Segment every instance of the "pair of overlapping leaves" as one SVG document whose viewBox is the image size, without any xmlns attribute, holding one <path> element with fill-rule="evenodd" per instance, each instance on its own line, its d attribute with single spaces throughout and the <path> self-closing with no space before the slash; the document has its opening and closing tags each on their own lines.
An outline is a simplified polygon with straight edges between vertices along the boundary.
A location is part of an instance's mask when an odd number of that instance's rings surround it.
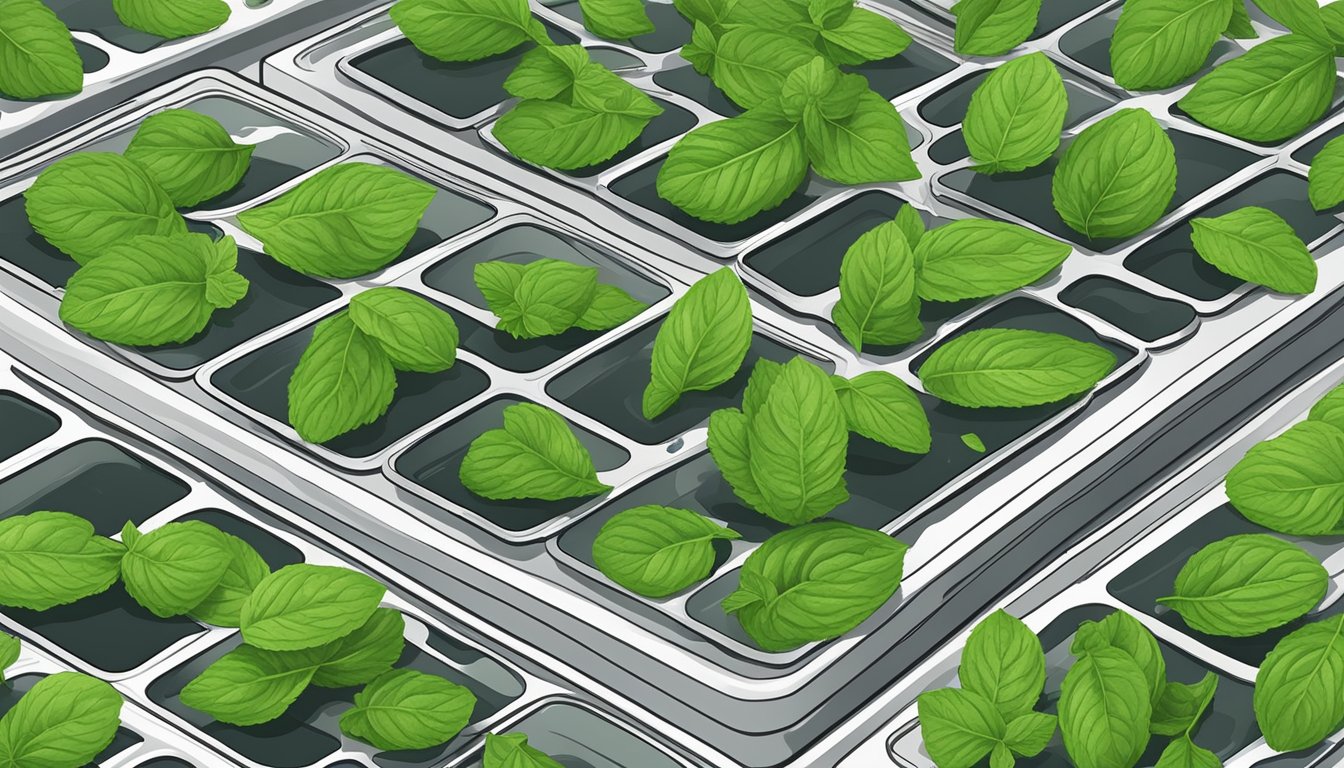
<svg viewBox="0 0 1344 768">
<path fill-rule="evenodd" d="M 474 267 L 474 280 L 491 310 L 499 319 L 497 327 L 515 338 L 528 339 L 561 334 L 572 328 L 596 331 L 611 329 L 628 321 L 648 308 L 618 287 L 598 282 L 599 269 L 555 259 L 543 258 L 526 264 L 498 261 L 481 262 Z"/>
</svg>

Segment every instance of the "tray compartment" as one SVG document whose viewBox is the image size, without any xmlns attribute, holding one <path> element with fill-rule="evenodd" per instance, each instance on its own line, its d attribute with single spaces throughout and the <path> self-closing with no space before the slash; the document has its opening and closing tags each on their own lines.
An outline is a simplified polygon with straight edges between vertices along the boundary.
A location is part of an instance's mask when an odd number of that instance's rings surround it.
<svg viewBox="0 0 1344 768">
<path fill-rule="evenodd" d="M 0 390 L 0 423 L 5 427 L 0 432 L 0 462 L 7 460 L 56 433 L 62 424 L 59 418 L 47 410 L 13 392 Z"/>
</svg>

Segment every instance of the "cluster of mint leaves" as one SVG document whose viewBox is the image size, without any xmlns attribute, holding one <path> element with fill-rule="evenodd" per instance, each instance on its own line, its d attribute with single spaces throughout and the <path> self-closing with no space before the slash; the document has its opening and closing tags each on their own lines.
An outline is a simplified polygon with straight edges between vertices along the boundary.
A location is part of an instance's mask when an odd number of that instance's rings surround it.
<svg viewBox="0 0 1344 768">
<path fill-rule="evenodd" d="M 0 761 L 13 768 L 79 768 L 89 763 L 112 743 L 118 731 L 123 698 L 108 683 L 77 672 L 60 672 L 42 677 L 0 720 Z M 20 640 L 0 632 L 0 684 L 4 683 L 4 670 L 19 658 Z"/>
<path fill-rule="evenodd" d="M 39 0 L 0 0 L 0 95 L 14 99 L 27 100 L 77 93 L 83 89 L 84 67 L 69 29 L 61 19 Z M 112 0 L 111 4 L 118 19 L 126 27 L 167 39 L 175 39 L 204 33 L 221 26 L 230 18 L 231 10 L 225 0 L 180 0 L 170 3 L 153 0 Z"/>
<path fill-rule="evenodd" d="M 531 339 L 561 334 L 574 327 L 594 331 L 607 330 L 623 324 L 647 309 L 647 305 L 636 300 L 619 287 L 598 282 L 599 269 L 550 258 L 541 258 L 525 264 L 502 261 L 481 262 L 474 267 L 474 281 L 492 311 L 498 319 L 497 328 L 518 339 Z"/>
<path fill-rule="evenodd" d="M 555 46 L 541 23 L 532 14 L 527 0 L 399 0 L 390 10 L 391 17 L 412 44 L 424 54 L 445 62 L 469 62 L 503 54 L 529 43 L 538 46 L 526 52 L 505 83 L 505 90 L 521 100 L 494 126 L 494 135 L 513 155 L 539 166 L 571 171 L 608 161 L 641 135 L 648 123 L 664 111 L 649 96 L 595 61 L 581 45 Z M 619 39 L 653 30 L 638 0 L 587 0 L 581 4 L 586 24 L 594 33 Z"/>
</svg>

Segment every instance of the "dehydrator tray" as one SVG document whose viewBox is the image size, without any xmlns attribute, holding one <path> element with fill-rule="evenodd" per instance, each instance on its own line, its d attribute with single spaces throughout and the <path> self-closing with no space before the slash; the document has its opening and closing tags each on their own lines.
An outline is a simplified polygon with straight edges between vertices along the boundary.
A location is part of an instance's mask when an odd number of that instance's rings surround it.
<svg viewBox="0 0 1344 768">
<path fill-rule="evenodd" d="M 389 584 L 441 596 L 463 620 L 491 627 L 482 649 L 553 670 L 561 690 L 588 692 L 629 716 L 638 740 L 675 745 L 693 765 L 836 765 L 872 718 L 864 709 L 1011 588 L 1120 512 L 1116 503 L 1176 472 L 1194 447 L 1251 419 L 1266 400 L 1344 356 L 1340 211 L 1313 212 L 1306 202 L 1306 169 L 1315 149 L 1344 130 L 1336 110 L 1292 142 L 1267 148 L 1211 133 L 1172 109 L 1182 90 L 1129 98 L 1110 81 L 1095 45 L 1109 33 L 1119 3 L 1049 3 L 1029 50 L 1044 50 L 1062 69 L 1073 105 L 1064 139 L 1125 105 L 1150 107 L 1174 138 L 1181 175 L 1180 204 L 1144 234 L 1119 243 L 1079 242 L 1047 206 L 1049 167 L 987 185 L 969 175 L 957 124 L 977 80 L 1001 60 L 966 61 L 952 52 L 946 3 L 862 2 L 897 19 L 917 40 L 904 55 L 865 71 L 905 117 L 925 180 L 845 189 L 816 181 L 780 208 L 728 229 L 696 223 L 656 199 L 651 176 L 676 137 L 733 109 L 679 57 L 676 12 L 651 4 L 668 29 L 627 46 L 594 39 L 575 22 L 576 2 L 535 9 L 559 42 L 579 41 L 667 109 L 633 149 L 593 172 L 569 175 L 534 169 L 505 155 L 491 134 L 510 57 L 480 65 L 445 65 L 423 59 L 390 23 L 384 6 L 268 57 L 260 68 L 266 89 L 225 71 L 200 71 L 156 88 L 0 164 L 0 345 L 71 397 L 86 398 L 140 428 L 164 455 L 202 462 L 291 512 L 293 525 L 387 567 Z M 713 392 L 688 395 L 669 415 L 649 423 L 638 414 L 656 324 L 695 279 L 726 264 L 751 286 L 756 333 L 749 360 L 803 355 L 842 376 L 883 369 L 919 388 L 913 372 L 936 347 L 968 329 L 1003 326 L 1053 331 L 1108 347 L 1121 363 L 1094 392 L 1063 404 L 994 414 L 957 408 L 921 395 L 933 424 L 934 452 L 915 458 L 854 438 L 847 478 L 854 498 L 833 515 L 912 543 L 900 594 L 851 635 L 777 654 L 760 651 L 718 606 L 746 556 L 779 526 L 738 504 L 707 455 L 705 421 L 712 410 L 739 402 L 746 373 Z M 59 325 L 55 308 L 75 265 L 31 232 L 21 195 L 41 168 L 73 151 L 121 149 L 144 116 L 174 106 L 203 112 L 258 149 L 240 189 L 186 213 L 195 231 L 236 237 L 252 293 L 189 344 L 143 351 L 94 342 Z M 1076 252 L 1052 278 L 992 301 L 925 305 L 925 339 L 857 357 L 829 323 L 841 256 L 853 239 L 909 202 L 931 224 L 975 215 L 1015 221 L 1072 242 Z M 320 447 L 303 443 L 286 423 L 284 385 L 314 325 L 364 290 L 387 284 L 412 290 L 448 309 L 462 330 L 460 362 L 445 374 L 405 376 L 386 418 Z M 319 280 L 280 269 L 236 223 L 237 213 L 271 199 L 323 168 L 342 162 L 389 163 L 440 188 L 407 253 L 386 268 L 358 281 Z M 575 427 L 613 493 L 584 503 L 495 504 L 471 496 L 456 478 L 465 446 L 518 400 L 552 407 Z M 520 343 L 499 332 L 469 277 L 474 263 L 541 256 L 589 265 L 651 306 L 622 328 Z M 591 543 L 602 523 L 624 509 L 649 502 L 684 507 L 734 527 L 744 538 L 721 550 L 710 579 L 681 597 L 651 601 L 614 587 L 591 564 Z M 1319 288 L 1309 297 L 1290 299 L 1227 278 L 1201 262 L 1188 245 L 1189 218 L 1252 203 L 1273 209 L 1294 225 L 1319 261 Z M 537 730 L 584 722 L 579 712 L 536 705 Z M 976 432 L 989 449 L 981 456 L 960 444 L 963 433 Z M 448 763 L 471 765 L 473 747 L 461 744 Z M 195 726 L 169 709 L 163 715 L 187 730 Z M 1262 34 L 1281 33 L 1258 17 Z"/>
</svg>

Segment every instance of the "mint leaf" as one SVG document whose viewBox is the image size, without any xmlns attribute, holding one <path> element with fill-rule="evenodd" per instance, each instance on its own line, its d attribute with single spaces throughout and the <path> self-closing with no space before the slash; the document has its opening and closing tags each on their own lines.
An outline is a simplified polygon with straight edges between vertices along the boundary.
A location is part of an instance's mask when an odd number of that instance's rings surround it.
<svg viewBox="0 0 1344 768">
<path fill-rule="evenodd" d="M 1151 706 L 1156 706 L 1162 695 L 1166 682 L 1166 665 L 1160 647 L 1150 631 L 1136 619 L 1124 611 L 1116 610 L 1099 622 L 1085 621 L 1079 626 L 1070 649 L 1075 656 L 1082 657 L 1107 649 L 1118 650 L 1129 656 L 1143 673 L 1150 695 Z"/>
<path fill-rule="evenodd" d="M 758 411 L 748 421 L 749 467 L 761 496 L 762 504 L 757 510 L 770 517 L 791 525 L 798 525 L 824 515 L 849 498 L 843 478 L 849 435 L 844 412 L 827 374 L 803 358 L 797 356 L 786 364 Z"/>
<path fill-rule="evenodd" d="M 1199 256 L 1225 274 L 1265 286 L 1280 293 L 1307 294 L 1314 290 L 1317 278 L 1317 266 L 1306 246 L 1288 223 L 1272 211 L 1257 207 L 1245 207 L 1220 217 L 1191 219 L 1192 241 Z"/>
<path fill-rule="evenodd" d="M 17 638 L 0 631 L 0 685 L 5 682 L 4 671 L 19 659 L 22 649 L 21 641 Z"/>
<path fill-rule="evenodd" d="M 1217 755 L 1208 750 L 1197 746 L 1185 735 L 1170 742 L 1161 754 L 1154 768 L 1222 768 L 1222 764 Z"/>
<path fill-rule="evenodd" d="M 340 567 L 297 564 L 284 567 L 264 579 L 244 604 L 241 613 L 241 627 L 244 641 L 265 650 L 292 651 L 316 647 L 348 635 L 363 625 L 376 610 L 386 591 L 385 587 L 362 573 Z"/>
<path fill-rule="evenodd" d="M 576 326 L 588 330 L 599 331 L 617 327 L 629 321 L 647 309 L 648 305 L 635 299 L 623 290 L 615 286 L 598 283 L 592 302 L 576 322 Z"/>
<path fill-rule="evenodd" d="M 613 40 L 623 40 L 654 32 L 654 26 L 644 9 L 641 0 L 579 0 L 585 27 L 595 35 Z"/>
<path fill-rule="evenodd" d="M 1319 561 L 1299 546 L 1267 535 L 1252 534 L 1230 537 L 1206 546 L 1189 559 L 1176 578 L 1174 595 L 1157 600 L 1176 610 L 1191 627 L 1206 634 L 1233 637 L 1248 637 L 1261 634 L 1306 615 L 1325 595 L 1330 577 Z"/>
<path fill-rule="evenodd" d="M 208 714 L 216 720 L 233 725 L 248 726 L 269 722 L 283 715 L 310 683 L 317 665 L 316 655 L 311 650 L 286 653 L 271 652 L 245 644 L 230 651 L 213 663 L 183 688 L 179 698 L 184 705 Z"/>
<path fill-rule="evenodd" d="M 918 373 L 926 391 L 948 402 L 967 407 L 1023 407 L 1054 402 L 1090 390 L 1115 368 L 1116 358 L 1111 352 L 1094 344 L 1078 341 L 1062 335 L 1023 330 L 993 328 L 969 332 L 942 345 L 924 362 Z"/>
<path fill-rule="evenodd" d="M 1327 143 L 1312 159 L 1309 174 L 1309 198 L 1315 210 L 1322 211 L 1335 207 L 1344 201 L 1344 141 L 1339 136 Z"/>
<path fill-rule="evenodd" d="M 792 35 L 755 26 L 729 27 L 714 40 L 715 47 L 698 55 L 712 57 L 712 67 L 708 73 L 714 83 L 734 102 L 746 110 L 769 104 L 778 96 L 789 74 L 812 60 L 818 54 L 814 47 Z"/>
<path fill-rule="evenodd" d="M 905 124 L 894 106 L 876 92 L 864 91 L 858 100 L 853 114 L 841 119 L 831 119 L 819 110 L 807 110 L 804 115 L 804 129 L 808 158 L 819 175 L 841 184 L 858 184 L 918 179 L 921 175 L 911 155 Z"/>
<path fill-rule="evenodd" d="M 919 302 L 915 294 L 914 255 L 909 245 L 909 227 L 898 220 L 884 223 L 863 234 L 847 251 L 841 263 L 839 287 L 840 299 L 832 311 L 832 319 L 846 339 L 859 353 L 865 344 L 892 345 L 913 341 L 923 334 L 923 326 L 919 319 Z"/>
<path fill-rule="evenodd" d="M 807 176 L 808 162 L 801 130 L 798 125 L 767 113 L 750 111 L 740 116 L 703 125 L 691 131 L 672 148 L 656 179 L 658 194 L 687 213 L 703 220 L 728 224 L 738 223 L 764 210 L 775 208 L 797 190 Z"/>
<path fill-rule="evenodd" d="M 951 10 L 956 16 L 956 25 L 954 47 L 957 52 L 968 55 L 997 56 L 1007 53 L 1028 39 L 1035 30 L 1042 0 L 960 0 Z"/>
<path fill-rule="evenodd" d="M 224 627 L 235 627 L 239 625 L 242 605 L 262 580 L 272 572 L 265 561 L 249 543 L 235 536 L 220 532 L 230 555 L 229 563 L 215 588 L 189 612 L 192 618 L 208 624 Z"/>
<path fill-rule="evenodd" d="M 979 453 L 984 453 L 987 449 L 982 439 L 976 433 L 967 433 L 960 436 L 961 441 L 969 448 Z"/>
<path fill-rule="evenodd" d="M 771 537 L 749 556 L 741 569 L 739 590 L 724 600 L 724 610 L 737 615 L 745 631 L 765 650 L 775 652 L 838 637 L 854 629 L 891 598 L 899 587 L 906 545 L 882 533 L 835 521 L 821 521 L 785 531 Z"/>
<path fill-rule="evenodd" d="M 741 535 L 688 510 L 651 505 L 646 505 L 620 512 L 605 523 L 594 540 L 592 553 L 596 566 L 611 580 L 634 592 L 648 597 L 659 598 L 676 593 L 708 577 L 715 560 L 714 541 L 738 539 Z"/>
<path fill-rule="evenodd" d="M 1255 39 L 1259 36 L 1251 22 L 1244 0 L 1233 0 L 1232 5 L 1232 13 L 1227 27 L 1223 32 L 1224 36 L 1231 39 Z"/>
<path fill-rule="evenodd" d="M 961 219 L 934 229 L 924 236 L 915 251 L 917 293 L 923 300 L 954 301 L 1002 295 L 1035 282 L 1057 268 L 1073 251 L 1069 245 L 1015 224 L 981 219 Z"/>
<path fill-rule="evenodd" d="M 1306 36 L 1291 34 L 1261 43 L 1242 56 L 1222 64 L 1200 79 L 1192 90 L 1179 101 L 1179 106 L 1196 120 L 1209 128 L 1248 141 L 1274 143 L 1292 137 L 1323 116 L 1333 97 L 1335 81 L 1335 52 L 1333 48 Z"/>
<path fill-rule="evenodd" d="M 191 234 L 167 236 L 144 235 L 108 246 L 101 257 L 81 267 L 69 280 L 60 307 L 60 318 L 66 323 L 96 338 L 122 344 L 151 346 L 188 341 L 203 330 L 217 308 L 227 308 L 241 299 L 249 287 L 248 281 L 236 272 L 237 248 L 232 236 L 215 243 L 207 234 Z"/>
<path fill-rule="evenodd" d="M 743 393 L 742 411 L 749 419 L 755 417 L 764 405 L 771 389 L 781 376 L 785 369 L 784 364 L 765 358 L 759 358 L 755 362 Z"/>
<path fill-rule="evenodd" d="M 522 271 L 511 297 L 518 313 L 515 320 L 500 312 L 500 328 L 516 338 L 534 338 L 560 334 L 577 324 L 596 296 L 598 272 L 596 268 L 576 265 L 566 261 L 551 259 L 541 259 L 527 265 Z M 485 267 L 488 262 L 478 266 Z"/>
<path fill-rule="evenodd" d="M 855 7 L 848 2 L 848 11 L 837 14 L 838 21 L 829 20 L 819 28 L 817 48 L 836 64 L 855 65 L 892 58 L 903 52 L 911 44 L 912 39 L 895 20 L 866 9 Z"/>
<path fill-rule="evenodd" d="M 128 593 L 141 605 L 162 619 L 187 614 L 213 592 L 231 562 L 232 551 L 218 529 L 203 523 L 193 521 L 167 524 L 145 535 L 141 535 L 132 522 L 127 522 L 122 531 L 127 550 L 121 562 L 121 575 Z"/>
<path fill-rule="evenodd" d="M 1257 722 L 1268 745 L 1277 752 L 1290 752 L 1314 747 L 1335 730 L 1344 718 L 1344 615 L 1335 616 L 1306 626 L 1281 639 L 1261 665 L 1255 679 L 1254 706 Z"/>
<path fill-rule="evenodd" d="M 731 268 L 721 268 L 696 282 L 673 306 L 661 325 L 652 350 L 651 379 L 643 394 L 642 410 L 645 418 L 652 420 L 674 405 L 683 392 L 710 390 L 728 381 L 737 373 L 751 345 L 752 333 L 752 313 L 745 288 Z"/>
<path fill-rule="evenodd" d="M 953 687 L 925 692 L 919 695 L 917 705 L 922 738 L 928 755 L 939 768 L 971 768 L 981 762 L 1001 741 L 1006 733 L 1006 724 L 991 701 L 974 692 Z"/>
<path fill-rule="evenodd" d="M 1129 0 L 1124 5 L 1111 40 L 1110 57 L 1114 78 L 1120 86 L 1133 90 L 1149 90 L 1165 88 L 1178 84 L 1196 73 L 1203 66 L 1216 42 L 1230 23 L 1234 3 L 1229 0 Z"/>
<path fill-rule="evenodd" d="M 460 468 L 460 479 L 467 489 L 479 496 L 490 499 L 537 499 L 551 501 L 600 495 L 612 489 L 599 481 L 588 451 L 574 434 L 565 419 L 550 409 L 530 403 L 519 403 L 504 409 L 503 428 L 487 431 L 472 442 Z"/>
<path fill-rule="evenodd" d="M 1161 697 L 1154 708 L 1150 730 L 1155 734 L 1171 736 L 1187 734 L 1195 728 L 1215 693 L 1218 685 L 1218 676 L 1210 671 L 1199 683 L 1192 685 L 1168 682 L 1165 686 Z"/>
<path fill-rule="evenodd" d="M 159 0 L 112 0 L 112 6 L 118 18 L 125 26 L 153 35 L 169 39 L 174 39 L 201 34 L 218 28 L 228 20 L 231 14 L 230 6 L 222 0 L 174 0 L 170 3 Z"/>
<path fill-rule="evenodd" d="M 780 93 L 780 109 L 784 116 L 795 122 L 802 122 L 808 112 L 816 112 L 824 119 L 839 120 L 854 115 L 862 96 L 869 91 L 866 79 L 861 76 L 843 73 L 832 63 L 818 55 L 807 64 L 796 69 L 787 75 Z"/>
<path fill-rule="evenodd" d="M 849 430 L 875 441 L 911 454 L 927 454 L 931 447 L 931 434 L 927 415 L 913 390 L 897 377 L 884 371 L 871 371 L 849 379 L 838 376 L 831 377 Z"/>
<path fill-rule="evenodd" d="M 27 214 L 34 230 L 51 244 L 81 264 L 86 264 L 104 253 L 109 245 L 123 243 L 138 235 L 183 235 L 187 233 L 185 221 L 176 211 L 169 196 L 137 165 L 119 155 L 108 153 L 86 152 L 72 155 L 48 166 L 24 194 Z"/>
<path fill-rule="evenodd" d="M 330 278 L 353 278 L 381 269 L 402 254 L 436 192 L 434 187 L 394 168 L 350 161 L 323 170 L 271 202 L 238 214 L 238 225 L 262 242 L 267 254 L 295 271 Z"/>
<path fill-rule="evenodd" d="M 1339 531 L 1344 509 L 1344 431 L 1323 421 L 1309 421 L 1295 425 L 1281 435 L 1252 447 L 1227 475 L 1226 490 L 1230 502 L 1246 518 L 1268 529 L 1295 535 L 1326 535 Z"/>
<path fill-rule="evenodd" d="M 90 521 L 64 512 L 40 511 L 0 520 L 0 605 L 37 610 L 43 610 L 104 592 L 118 579 L 125 548 L 121 543 L 96 535 Z"/>
<path fill-rule="evenodd" d="M 83 64 L 74 46 L 70 31 L 53 12 L 38 0 L 0 0 L 0 93 L 14 99 L 25 100 L 80 91 L 83 85 Z"/>
<path fill-rule="evenodd" d="M 348 635 L 311 651 L 304 651 L 320 661 L 312 676 L 312 685 L 328 688 L 342 688 L 368 683 L 390 669 L 402 656 L 405 644 L 405 619 L 399 611 L 388 608 L 378 608 L 361 627 Z"/>
<path fill-rule="evenodd" d="M 1323 422 L 1344 430 L 1344 384 L 1334 388 L 1317 402 L 1310 410 L 1309 419 L 1313 421 Z"/>
<path fill-rule="evenodd" d="M 564 768 L 562 764 L 528 744 L 528 737 L 521 733 L 501 735 L 486 734 L 483 761 L 483 768 Z"/>
<path fill-rule="evenodd" d="M 1333 41 L 1327 29 L 1320 4 L 1317 0 L 1253 0 L 1256 6 L 1268 16 L 1284 26 L 1292 32 L 1301 34 L 1325 45 L 1333 45 Z"/>
<path fill-rule="evenodd" d="M 999 609 L 982 621 L 972 630 L 962 654 L 958 675 L 961 687 L 988 700 L 1006 722 L 1013 722 L 1030 712 L 1040 697 L 1045 684 L 1045 659 L 1040 640 L 1023 622 Z"/>
<path fill-rule="evenodd" d="M 142 122 L 124 153 L 125 157 L 142 167 L 179 207 L 193 206 L 217 196 L 237 186 L 249 168 L 254 145 L 236 144 L 218 121 L 205 115 L 185 109 L 171 109 L 150 116 Z"/>
<path fill-rule="evenodd" d="M 1107 766 L 1131 766 L 1137 764 L 1149 740 L 1149 726 L 1152 708 L 1149 687 L 1142 670 L 1129 655 L 1115 648 L 1102 648 L 1082 656 L 1068 671 L 1062 684 L 1059 705 L 1059 725 L 1067 753 L 1078 768 L 1103 768 Z"/>
<path fill-rule="evenodd" d="M 501 117 L 492 130 L 495 136 L 514 156 L 537 165 L 560 170 L 573 170 L 598 164 L 610 159 L 639 137 L 651 119 L 661 113 L 661 109 L 645 95 L 627 83 L 629 89 L 617 104 L 598 109 L 579 104 L 572 105 L 558 101 L 525 100 Z"/>
<path fill-rule="evenodd" d="M 1021 171 L 1038 165 L 1050 158 L 1058 147 L 1068 108 L 1068 96 L 1058 70 L 1044 53 L 1036 52 L 1009 61 L 991 72 L 973 93 L 962 126 L 964 138 L 979 172 L 989 174 Z"/>
<path fill-rule="evenodd" d="M 395 374 L 391 360 L 378 341 L 360 330 L 347 311 L 342 311 L 318 323 L 309 344 L 290 378 L 288 386 L 288 419 L 303 440 L 313 443 L 322 443 L 376 420 L 384 414 L 392 401 L 396 386 Z"/>
<path fill-rule="evenodd" d="M 920 213 L 912 206 L 908 204 L 903 204 L 894 219 L 898 227 L 905 236 L 912 251 L 916 248 L 926 232 L 925 225 Z"/>
<path fill-rule="evenodd" d="M 722 475 L 739 498 L 752 509 L 762 509 L 765 504 L 750 468 L 750 457 L 751 451 L 748 433 L 748 417 L 738 409 L 727 408 L 715 411 L 710 416 L 708 430 L 708 446 L 711 456 Z"/>
<path fill-rule="evenodd" d="M 350 319 L 359 330 L 376 341 L 396 369 L 408 371 L 434 373 L 446 370 L 455 364 L 459 333 L 452 316 L 414 293 L 396 287 L 378 287 L 356 295 L 350 300 L 349 311 Z"/>
<path fill-rule="evenodd" d="M 545 28 L 533 17 L 527 0 L 398 0 L 389 11 L 391 18 L 416 48 L 427 55 L 442 61 L 474 61 L 505 53 L 530 40 L 548 42 Z"/>
<path fill-rule="evenodd" d="M 1026 757 L 1033 757 L 1042 752 L 1052 739 L 1057 728 L 1057 717 L 1038 712 L 1028 712 L 1008 721 L 1003 741 L 1004 746 L 1016 754 Z"/>
<path fill-rule="evenodd" d="M 542 45 L 525 52 L 517 65 L 504 82 L 504 88 L 510 95 L 524 99 L 547 99 L 560 98 L 573 87 L 576 79 L 592 62 L 587 50 L 580 45 L 568 45 L 564 46 Z"/>
<path fill-rule="evenodd" d="M 424 749 L 446 743 L 454 738 L 468 724 L 477 699 L 468 689 L 440 677 L 407 669 L 386 672 L 355 695 L 353 707 L 341 715 L 340 730 L 348 736 L 368 743 L 381 750 L 403 750 Z"/>
<path fill-rule="evenodd" d="M 89 763 L 111 743 L 118 730 L 123 699 L 109 683 L 75 672 L 59 672 L 40 679 L 0 720 L 0 752 L 7 764 L 18 767 L 77 766 Z"/>
<path fill-rule="evenodd" d="M 1138 234 L 1161 217 L 1175 193 L 1177 171 L 1174 148 L 1165 131 L 1145 109 L 1125 108 L 1090 126 L 1077 136 L 1065 152 L 1054 173 L 1052 185 L 1054 208 L 1069 226 L 1090 238 L 1123 238 Z"/>
</svg>

